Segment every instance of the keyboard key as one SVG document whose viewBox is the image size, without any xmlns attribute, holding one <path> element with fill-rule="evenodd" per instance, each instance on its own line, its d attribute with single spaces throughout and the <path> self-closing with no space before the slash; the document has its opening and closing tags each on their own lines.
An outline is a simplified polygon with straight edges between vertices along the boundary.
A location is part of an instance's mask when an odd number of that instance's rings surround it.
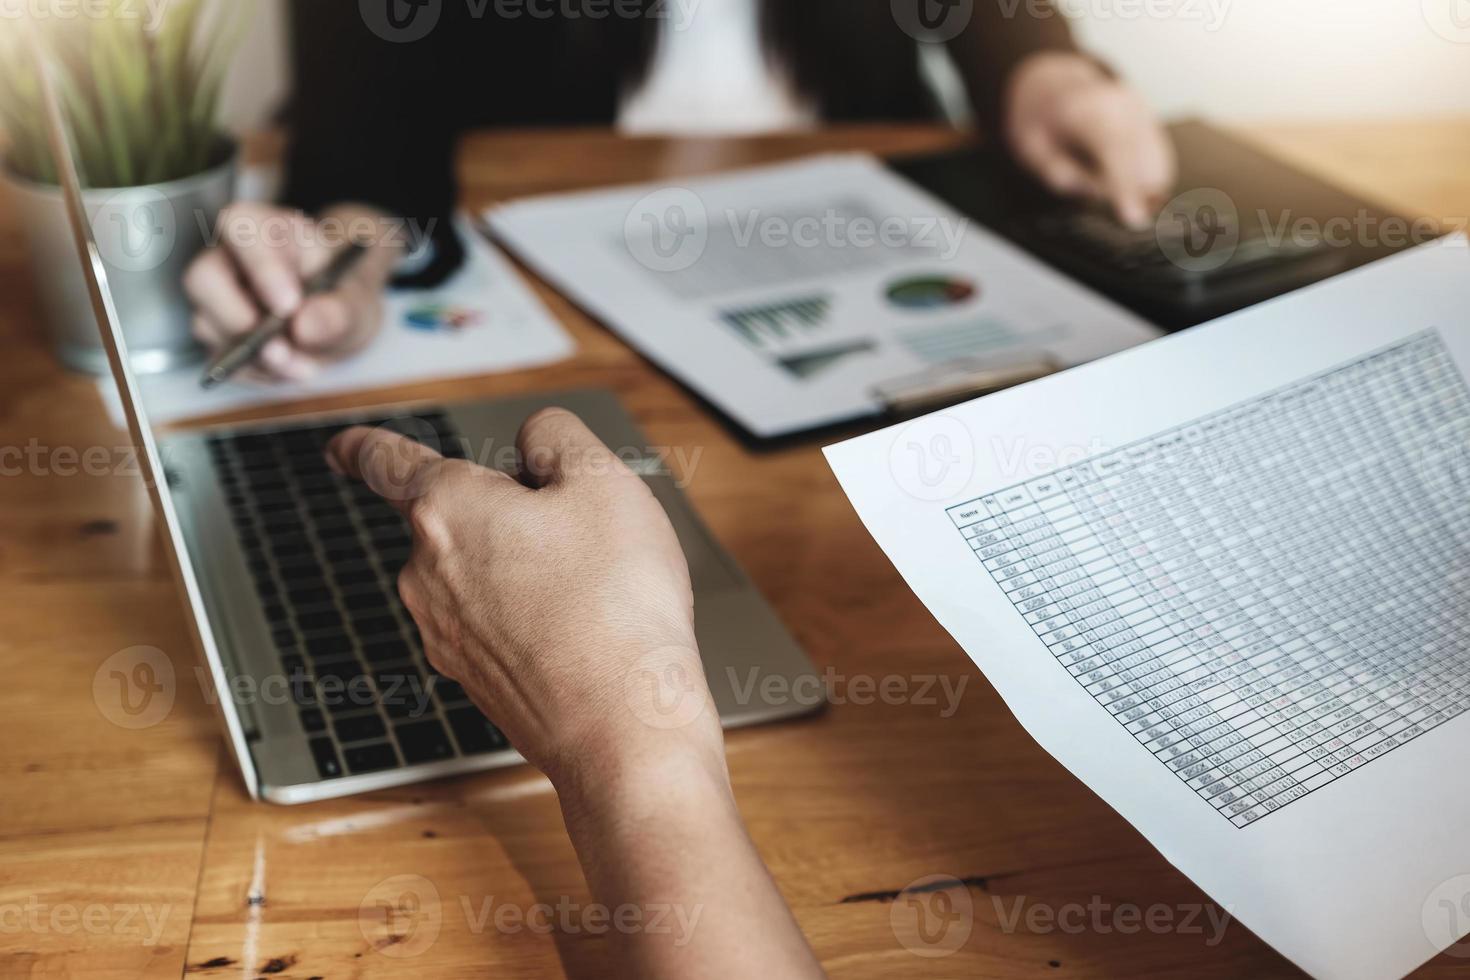
<svg viewBox="0 0 1470 980">
<path fill-rule="evenodd" d="M 446 713 L 451 727 L 462 752 L 466 754 L 500 750 L 506 748 L 508 744 L 501 733 L 476 707 L 466 707 L 451 710 Z"/>
<path fill-rule="evenodd" d="M 326 721 L 320 710 L 313 708 L 302 708 L 299 713 L 301 723 L 305 731 L 309 733 L 318 733 L 324 731 L 326 727 Z"/>
<path fill-rule="evenodd" d="M 306 642 L 306 654 L 315 662 L 319 660 L 330 660 L 354 655 L 355 645 L 352 639 L 344 634 L 329 634 L 310 637 Z"/>
<path fill-rule="evenodd" d="M 311 740 L 310 746 L 319 774 L 324 778 L 332 778 L 342 775 L 343 771 L 335 747 L 330 739 L 326 737 L 319 737 Z"/>
<path fill-rule="evenodd" d="M 406 643 L 397 637 L 390 637 L 369 642 L 362 644 L 362 654 L 365 659 L 374 664 L 385 664 L 411 660 L 413 656 L 412 648 Z"/>
<path fill-rule="evenodd" d="M 303 587 L 308 588 L 325 586 L 325 569 L 318 565 L 291 565 L 281 568 L 281 577 L 286 583 L 289 588 Z"/>
<path fill-rule="evenodd" d="M 462 686 L 457 682 L 441 676 L 434 676 L 433 681 L 433 691 L 442 703 L 449 704 L 469 701 L 469 697 Z"/>
<path fill-rule="evenodd" d="M 367 584 L 375 584 L 379 581 L 376 572 L 370 568 L 361 568 L 359 569 L 334 569 L 333 574 L 335 580 L 339 586 L 347 586 Z"/>
<path fill-rule="evenodd" d="M 319 611 L 306 613 L 298 612 L 295 617 L 297 627 L 303 632 L 313 632 L 325 630 L 339 630 L 343 628 L 344 622 L 341 612 L 334 608 L 328 608 Z"/>
<path fill-rule="evenodd" d="M 296 645 L 297 637 L 295 631 L 287 626 L 280 626 L 272 630 L 272 638 L 277 648 L 280 649 Z"/>
<path fill-rule="evenodd" d="M 365 565 L 369 562 L 366 550 L 353 539 L 333 540 L 324 552 L 324 560 L 328 563 L 335 566 L 356 565 Z"/>
<path fill-rule="evenodd" d="M 278 561 L 282 561 L 303 556 L 316 557 L 309 541 L 302 539 L 275 541 L 271 548 L 272 554 Z"/>
<path fill-rule="evenodd" d="M 328 589 L 316 587 L 292 589 L 289 597 L 292 605 L 299 609 L 332 602 L 334 597 Z"/>
<path fill-rule="evenodd" d="M 300 536 L 306 529 L 294 510 L 287 513 L 277 513 L 262 515 L 261 521 L 267 532 L 274 538 Z"/>
<path fill-rule="evenodd" d="M 387 732 L 381 717 L 375 713 L 332 718 L 332 726 L 340 741 L 345 742 L 365 741 L 380 738 Z"/>
<path fill-rule="evenodd" d="M 432 705 L 427 693 L 427 687 L 418 671 L 411 666 L 380 670 L 375 674 L 379 703 L 391 718 L 398 720 L 421 718 L 432 711 Z"/>
<path fill-rule="evenodd" d="M 443 726 L 435 718 L 421 721 L 398 725 L 394 729 L 400 749 L 407 764 L 430 762 L 453 757 L 455 753 Z"/>
<path fill-rule="evenodd" d="M 355 774 L 394 768 L 399 764 L 392 745 L 387 742 L 345 748 L 344 753 L 348 768 Z"/>
<path fill-rule="evenodd" d="M 391 616 L 374 616 L 360 618 L 354 617 L 352 624 L 358 635 L 364 637 L 371 637 L 383 634 L 398 634 L 400 627 L 398 620 Z"/>
</svg>

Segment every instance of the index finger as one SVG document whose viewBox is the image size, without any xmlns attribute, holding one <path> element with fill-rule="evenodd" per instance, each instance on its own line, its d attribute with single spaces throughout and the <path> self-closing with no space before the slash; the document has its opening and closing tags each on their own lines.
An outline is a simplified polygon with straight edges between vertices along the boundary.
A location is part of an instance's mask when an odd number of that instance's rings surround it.
<svg viewBox="0 0 1470 980">
<path fill-rule="evenodd" d="M 382 427 L 355 426 L 335 435 L 324 448 L 328 465 L 340 474 L 363 482 L 374 492 L 406 516 L 428 491 L 446 460 L 442 455 L 412 439 Z"/>
<path fill-rule="evenodd" d="M 1149 223 L 1151 207 L 1163 197 L 1173 179 L 1172 146 L 1151 126 L 1129 127 L 1127 132 L 1110 132 L 1103 137 L 1094 151 L 1101 174 L 1103 186 L 1119 217 L 1126 224 L 1140 227 Z"/>
</svg>

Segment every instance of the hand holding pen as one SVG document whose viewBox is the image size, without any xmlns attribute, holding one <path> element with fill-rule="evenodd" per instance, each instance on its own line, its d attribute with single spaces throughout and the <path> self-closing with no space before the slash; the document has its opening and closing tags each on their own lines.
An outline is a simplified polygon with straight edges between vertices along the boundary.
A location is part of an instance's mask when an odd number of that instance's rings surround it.
<svg viewBox="0 0 1470 980">
<path fill-rule="evenodd" d="M 344 246 L 344 230 L 369 224 L 380 229 L 393 227 L 386 215 L 365 206 L 343 205 L 314 218 L 286 209 L 260 204 L 234 204 L 220 216 L 218 245 L 196 259 L 185 276 L 185 288 L 195 308 L 194 333 L 216 355 L 260 327 L 270 327 L 274 335 L 266 338 L 245 370 L 255 378 L 275 381 L 307 379 L 325 364 L 350 356 L 365 347 L 381 328 L 383 292 L 403 251 L 394 236 L 382 235 L 332 284 L 315 292 L 307 288 L 310 278 L 324 270 Z"/>
</svg>

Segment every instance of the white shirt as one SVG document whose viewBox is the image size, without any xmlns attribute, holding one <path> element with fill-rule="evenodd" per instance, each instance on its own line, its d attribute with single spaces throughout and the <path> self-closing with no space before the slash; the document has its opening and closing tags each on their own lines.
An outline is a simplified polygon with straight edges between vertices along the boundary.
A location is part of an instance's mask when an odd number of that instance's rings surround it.
<svg viewBox="0 0 1470 980">
<path fill-rule="evenodd" d="M 626 133 L 745 134 L 809 127 L 818 119 L 813 108 L 797 96 L 788 78 L 766 61 L 760 38 L 757 0 L 667 0 L 661 7 L 666 12 L 646 83 L 624 101 L 619 114 L 618 127 Z"/>
</svg>

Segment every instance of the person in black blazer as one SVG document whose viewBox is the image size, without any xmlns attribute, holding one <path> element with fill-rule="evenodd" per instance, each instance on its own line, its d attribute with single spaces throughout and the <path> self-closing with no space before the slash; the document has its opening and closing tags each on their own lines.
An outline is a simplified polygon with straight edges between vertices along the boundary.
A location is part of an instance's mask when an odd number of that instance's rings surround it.
<svg viewBox="0 0 1470 980">
<path fill-rule="evenodd" d="M 253 325 L 265 309 L 292 317 L 291 329 L 263 350 L 256 373 L 268 378 L 299 378 L 368 344 L 378 329 L 385 284 L 430 285 L 455 270 L 464 254 L 449 221 L 458 196 L 453 165 L 456 137 L 469 128 L 611 124 L 648 75 L 660 39 L 675 30 L 678 10 L 693 18 L 715 0 L 362 0 L 358 4 L 293 0 L 289 7 L 294 90 L 286 115 L 290 137 L 280 206 L 237 205 L 221 221 L 220 244 L 192 266 L 185 282 L 196 308 L 195 333 L 212 348 Z M 1058 194 L 1107 200 L 1125 224 L 1146 224 L 1154 201 L 1172 182 L 1174 161 L 1162 128 L 1141 98 L 1097 61 L 1077 49 L 1065 19 L 1049 0 L 733 0 L 758 5 L 760 41 L 768 64 L 822 122 L 938 120 L 941 107 L 921 73 L 921 46 L 941 43 L 962 79 L 974 121 Z M 392 232 L 369 236 L 379 247 L 336 292 L 302 301 L 300 283 L 352 229 L 386 228 Z"/>
</svg>

